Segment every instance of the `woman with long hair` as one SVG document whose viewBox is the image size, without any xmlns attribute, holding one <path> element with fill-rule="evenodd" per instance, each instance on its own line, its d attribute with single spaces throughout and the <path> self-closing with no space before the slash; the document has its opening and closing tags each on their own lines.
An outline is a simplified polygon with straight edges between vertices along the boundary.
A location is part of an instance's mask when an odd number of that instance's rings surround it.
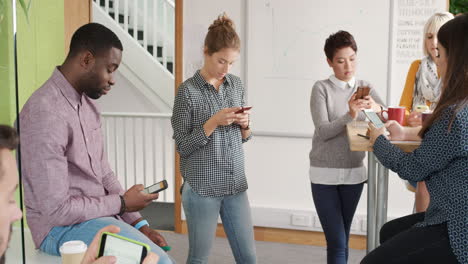
<svg viewBox="0 0 468 264">
<path fill-rule="evenodd" d="M 390 133 L 389 139 L 385 135 L 385 128 L 378 129 L 371 125 L 370 133 L 375 155 L 384 166 L 398 173 L 401 178 L 408 180 L 425 181 L 431 198 L 427 211 L 396 219 L 385 224 L 380 231 L 381 245 L 365 257 L 362 263 L 464 263 L 468 263 L 468 126 L 468 48 L 468 14 L 465 13 L 444 24 L 438 32 L 438 52 L 436 62 L 443 81 L 440 99 L 430 119 L 424 123 L 422 129 L 411 127 L 402 127 L 395 122 L 387 122 L 386 127 Z M 405 153 L 388 140 L 413 140 L 423 138 L 420 147 L 411 153 Z"/>
<path fill-rule="evenodd" d="M 400 106 L 404 106 L 409 114 L 406 121 L 409 126 L 417 127 L 422 125 L 422 120 L 421 113 L 417 108 L 421 106 L 426 106 L 427 108 L 434 109 L 439 99 L 440 94 L 441 80 L 439 72 L 436 65 L 437 45 L 438 40 L 437 33 L 442 25 L 454 18 L 453 14 L 446 12 L 440 12 L 433 15 L 428 19 L 424 27 L 423 38 L 423 51 L 425 56 L 420 60 L 416 60 L 412 63 L 408 72 L 404 89 L 400 101 Z M 419 182 L 409 181 L 408 183 L 415 192 L 415 208 L 416 212 L 422 212 L 426 210 L 429 203 L 430 198 L 424 181 Z"/>
</svg>

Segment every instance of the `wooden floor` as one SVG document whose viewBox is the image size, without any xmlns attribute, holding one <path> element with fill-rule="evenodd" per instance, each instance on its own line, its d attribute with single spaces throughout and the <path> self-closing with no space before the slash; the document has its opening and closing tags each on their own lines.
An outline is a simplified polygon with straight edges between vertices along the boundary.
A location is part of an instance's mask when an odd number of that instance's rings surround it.
<svg viewBox="0 0 468 264">
<path fill-rule="evenodd" d="M 324 235 L 322 232 L 295 230 L 274 228 L 258 227 L 254 227 L 255 240 L 259 241 L 274 242 L 296 244 L 318 246 L 326 246 L 326 241 Z M 362 250 L 366 249 L 366 236 L 356 235 L 351 235 L 350 240 L 349 247 L 353 249 Z M 216 235 L 219 237 L 226 237 L 222 224 L 218 224 Z M 182 221 L 182 233 L 187 235 L 187 226 L 186 221 Z"/>
</svg>

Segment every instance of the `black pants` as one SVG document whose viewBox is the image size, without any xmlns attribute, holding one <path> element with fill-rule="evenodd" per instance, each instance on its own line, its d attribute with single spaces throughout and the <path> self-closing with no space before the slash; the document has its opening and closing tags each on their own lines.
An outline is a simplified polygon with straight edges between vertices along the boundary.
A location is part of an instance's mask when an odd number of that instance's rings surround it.
<svg viewBox="0 0 468 264">
<path fill-rule="evenodd" d="M 327 264 L 346 264 L 348 259 L 348 245 L 352 220 L 363 189 L 363 183 L 358 184 L 344 185 L 333 185 L 311 184 L 312 188 L 312 194 L 314 202 L 327 242 Z"/>
<path fill-rule="evenodd" d="M 442 263 L 447 264 L 454 263 L 458 263 L 456 257 L 453 253 L 450 245 L 446 223 L 424 227 L 413 227 L 414 223 L 421 222 L 424 218 L 424 212 L 415 214 L 396 219 L 385 224 L 380 231 L 380 241 L 381 245 L 369 253 L 361 262 L 363 264 L 374 263 L 383 264 L 388 263 L 403 264 L 407 263 L 416 264 L 420 263 L 428 264 L 433 263 L 438 264 Z"/>
</svg>

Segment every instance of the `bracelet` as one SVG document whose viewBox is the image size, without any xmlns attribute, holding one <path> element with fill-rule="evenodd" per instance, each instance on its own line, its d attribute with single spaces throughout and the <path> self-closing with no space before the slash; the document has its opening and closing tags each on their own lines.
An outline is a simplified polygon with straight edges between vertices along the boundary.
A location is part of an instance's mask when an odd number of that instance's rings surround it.
<svg viewBox="0 0 468 264">
<path fill-rule="evenodd" d="M 146 225 L 147 226 L 149 226 L 149 222 L 148 224 L 147 220 L 142 220 L 138 222 L 134 227 L 139 230 L 140 228 Z"/>
<path fill-rule="evenodd" d="M 126 212 L 126 206 L 124 198 L 122 195 L 119 195 L 121 203 L 121 206 L 120 211 L 118 215 L 121 216 Z"/>
</svg>

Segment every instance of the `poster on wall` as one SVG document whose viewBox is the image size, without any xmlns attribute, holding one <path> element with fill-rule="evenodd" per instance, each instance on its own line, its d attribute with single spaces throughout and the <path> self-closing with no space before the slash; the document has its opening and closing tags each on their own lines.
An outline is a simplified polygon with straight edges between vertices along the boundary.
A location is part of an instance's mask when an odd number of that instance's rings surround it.
<svg viewBox="0 0 468 264">
<path fill-rule="evenodd" d="M 389 55 L 390 59 L 389 61 L 390 65 L 388 73 L 388 78 L 389 82 L 388 86 L 387 95 L 389 105 L 398 105 L 405 84 L 407 73 L 413 60 L 421 59 L 424 55 L 423 51 L 424 39 L 423 33 L 425 23 L 434 13 L 447 11 L 448 4 L 447 0 L 392 0 L 392 21 L 390 29 L 391 33 L 391 42 Z"/>
</svg>

